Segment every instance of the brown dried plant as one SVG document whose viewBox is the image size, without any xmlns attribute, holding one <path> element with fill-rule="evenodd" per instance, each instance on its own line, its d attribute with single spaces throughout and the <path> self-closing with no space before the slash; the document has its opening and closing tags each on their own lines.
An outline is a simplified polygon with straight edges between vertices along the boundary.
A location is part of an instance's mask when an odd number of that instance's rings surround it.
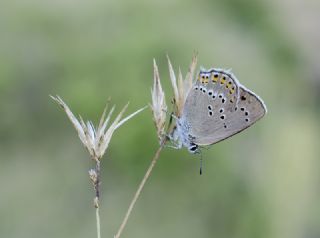
<svg viewBox="0 0 320 238">
<path fill-rule="evenodd" d="M 108 103 L 106 106 L 101 117 L 100 122 L 97 128 L 95 128 L 92 122 L 87 120 L 86 124 L 80 115 L 78 120 L 75 116 L 65 102 L 58 96 L 55 97 L 51 96 L 51 98 L 59 104 L 64 110 L 75 128 L 82 143 L 88 151 L 92 160 L 96 163 L 95 168 L 89 170 L 89 177 L 93 185 L 95 191 L 94 204 L 96 211 L 97 237 L 99 238 L 101 237 L 100 226 L 99 203 L 100 197 L 100 187 L 101 183 L 100 176 L 100 164 L 101 160 L 107 149 L 114 131 L 134 116 L 146 108 L 142 108 L 126 117 L 121 120 L 122 117 L 127 108 L 129 103 L 124 106 L 111 125 L 108 127 L 109 122 L 112 114 L 115 108 L 115 106 L 112 107 L 107 116 L 106 115 L 108 107 Z"/>
<path fill-rule="evenodd" d="M 181 113 L 182 113 L 186 98 L 189 92 L 192 87 L 193 81 L 193 77 L 197 62 L 197 54 L 193 55 L 191 64 L 190 64 L 188 72 L 184 80 L 181 71 L 179 67 L 178 82 L 177 81 L 172 65 L 168 56 L 167 55 L 169 70 L 170 78 L 174 94 L 173 102 L 174 110 L 173 112 L 176 117 L 180 117 Z"/>
<path fill-rule="evenodd" d="M 151 90 L 152 102 L 150 105 L 153 115 L 153 120 L 155 124 L 160 145 L 152 160 L 150 165 L 147 170 L 131 202 L 123 220 L 120 226 L 118 231 L 114 237 L 119 238 L 121 235 L 126 225 L 135 204 L 140 195 L 142 190 L 154 167 L 159 157 L 162 150 L 169 139 L 168 135 L 171 129 L 170 125 L 171 117 L 167 126 L 166 123 L 167 106 L 165 100 L 165 94 L 163 90 L 160 82 L 160 78 L 158 69 L 155 59 L 153 62 L 154 72 L 153 83 L 153 87 Z M 197 54 L 194 54 L 187 74 L 184 81 L 182 75 L 181 71 L 179 68 L 178 83 L 172 66 L 172 65 L 168 56 L 167 55 L 169 69 L 169 73 L 174 95 L 172 102 L 173 102 L 173 112 L 172 112 L 175 117 L 180 117 L 188 94 L 192 86 L 193 82 L 193 77 L 197 62 Z M 166 126 L 169 130 L 165 131 Z"/>
<path fill-rule="evenodd" d="M 165 100 L 165 95 L 161 85 L 159 72 L 158 69 L 155 59 L 153 60 L 154 72 L 154 82 L 152 90 L 151 88 L 152 103 L 150 106 L 152 110 L 153 114 L 153 119 L 157 130 L 157 134 L 160 142 L 165 134 L 165 128 L 166 120 L 167 106 Z"/>
</svg>

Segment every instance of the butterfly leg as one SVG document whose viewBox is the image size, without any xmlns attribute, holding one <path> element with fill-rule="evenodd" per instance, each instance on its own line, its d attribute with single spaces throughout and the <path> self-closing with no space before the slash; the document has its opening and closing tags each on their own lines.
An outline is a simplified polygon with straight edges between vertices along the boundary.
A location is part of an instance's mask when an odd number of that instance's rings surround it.
<svg viewBox="0 0 320 238">
<path fill-rule="evenodd" d="M 178 142 L 173 139 L 172 135 L 167 135 L 168 138 L 171 143 L 171 145 L 167 145 L 165 146 L 171 148 L 176 149 L 180 149 L 182 148 L 182 144 L 179 140 Z"/>
</svg>

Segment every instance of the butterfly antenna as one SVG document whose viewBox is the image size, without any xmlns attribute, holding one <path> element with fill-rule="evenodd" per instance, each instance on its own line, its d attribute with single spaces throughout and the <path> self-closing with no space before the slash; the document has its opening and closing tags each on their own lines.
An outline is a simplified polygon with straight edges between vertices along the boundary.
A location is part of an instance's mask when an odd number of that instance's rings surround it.
<svg viewBox="0 0 320 238">
<path fill-rule="evenodd" d="M 209 150 L 211 148 L 208 146 L 199 146 L 200 150 L 201 149 Z"/>
<path fill-rule="evenodd" d="M 200 175 L 202 175 L 203 169 L 203 159 L 201 151 L 199 152 L 200 154 Z"/>
</svg>

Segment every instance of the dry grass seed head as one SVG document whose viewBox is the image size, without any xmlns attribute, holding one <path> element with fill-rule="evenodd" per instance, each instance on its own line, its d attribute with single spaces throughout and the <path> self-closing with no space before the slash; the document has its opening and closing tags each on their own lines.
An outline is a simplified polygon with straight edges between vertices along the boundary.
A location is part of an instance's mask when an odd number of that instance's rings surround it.
<svg viewBox="0 0 320 238">
<path fill-rule="evenodd" d="M 92 159 L 99 160 L 102 158 L 108 146 L 114 131 L 134 116 L 136 115 L 146 108 L 146 107 L 140 109 L 126 117 L 121 120 L 124 113 L 127 108 L 129 103 L 124 106 L 124 107 L 110 126 L 107 128 L 109 122 L 112 114 L 115 108 L 115 106 L 112 107 L 107 116 L 106 115 L 108 105 L 106 106 L 102 115 L 100 119 L 100 123 L 96 129 L 91 121 L 87 121 L 86 124 L 80 115 L 78 120 L 75 116 L 65 102 L 58 96 L 55 97 L 51 96 L 51 98 L 59 104 L 63 108 L 67 115 L 70 120 L 74 126 L 82 143 L 88 151 Z"/>
</svg>

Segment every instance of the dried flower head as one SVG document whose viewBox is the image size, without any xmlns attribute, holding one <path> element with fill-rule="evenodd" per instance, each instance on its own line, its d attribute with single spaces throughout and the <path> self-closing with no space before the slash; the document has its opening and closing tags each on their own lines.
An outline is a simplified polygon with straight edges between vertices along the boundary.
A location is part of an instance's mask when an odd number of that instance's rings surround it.
<svg viewBox="0 0 320 238">
<path fill-rule="evenodd" d="M 166 135 L 170 134 L 170 130 L 173 130 L 170 120 L 168 127 L 168 131 L 165 133 L 166 120 L 167 106 L 165 100 L 165 95 L 160 82 L 160 78 L 158 69 L 155 59 L 153 64 L 154 70 L 154 82 L 152 90 L 151 88 L 152 102 L 151 107 L 153 114 L 153 118 L 157 131 L 157 135 L 161 144 Z M 179 67 L 178 82 L 177 81 L 172 65 L 168 56 L 167 55 L 169 70 L 170 78 L 173 89 L 174 94 L 173 101 L 173 115 L 176 117 L 180 117 L 188 94 L 193 84 L 193 75 L 196 67 L 197 61 L 197 54 L 194 54 L 187 74 L 184 80 L 181 71 Z"/>
<path fill-rule="evenodd" d="M 177 82 L 175 74 L 172 65 L 170 61 L 169 56 L 167 56 L 168 61 L 169 71 L 170 78 L 174 93 L 174 101 L 173 101 L 175 109 L 174 108 L 174 113 L 176 117 L 180 117 L 181 113 L 182 113 L 186 98 L 189 92 L 192 87 L 193 81 L 193 75 L 196 67 L 197 61 L 197 53 L 193 55 L 191 64 L 190 64 L 188 72 L 184 80 L 183 79 L 182 74 L 180 69 L 179 67 L 178 84 Z"/>
<path fill-rule="evenodd" d="M 92 122 L 88 120 L 86 124 L 80 115 L 80 120 L 77 119 L 64 101 L 58 96 L 55 97 L 51 96 L 51 98 L 57 102 L 65 111 L 70 120 L 74 126 L 82 143 L 89 152 L 92 159 L 100 160 L 104 154 L 108 146 L 114 131 L 118 128 L 124 123 L 140 112 L 145 109 L 145 107 L 140 109 L 121 120 L 121 118 L 127 108 L 129 103 L 124 106 L 124 107 L 115 119 L 111 125 L 107 128 L 110 118 L 115 108 L 115 106 L 112 107 L 107 116 L 106 115 L 108 104 L 106 107 L 101 117 L 100 122 L 97 128 L 95 128 Z"/>
<path fill-rule="evenodd" d="M 96 183 L 98 179 L 98 176 L 96 170 L 95 169 L 91 169 L 88 171 L 89 175 L 89 176 L 93 184 L 97 184 Z"/>
<path fill-rule="evenodd" d="M 153 113 L 153 119 L 157 130 L 157 134 L 160 141 L 162 140 L 164 133 L 165 135 L 164 128 L 165 128 L 166 116 L 167 106 L 165 100 L 165 95 L 160 82 L 160 78 L 157 65 L 155 59 L 154 60 L 154 84 L 152 89 L 151 90 L 152 100 L 152 104 L 150 105 Z"/>
</svg>

